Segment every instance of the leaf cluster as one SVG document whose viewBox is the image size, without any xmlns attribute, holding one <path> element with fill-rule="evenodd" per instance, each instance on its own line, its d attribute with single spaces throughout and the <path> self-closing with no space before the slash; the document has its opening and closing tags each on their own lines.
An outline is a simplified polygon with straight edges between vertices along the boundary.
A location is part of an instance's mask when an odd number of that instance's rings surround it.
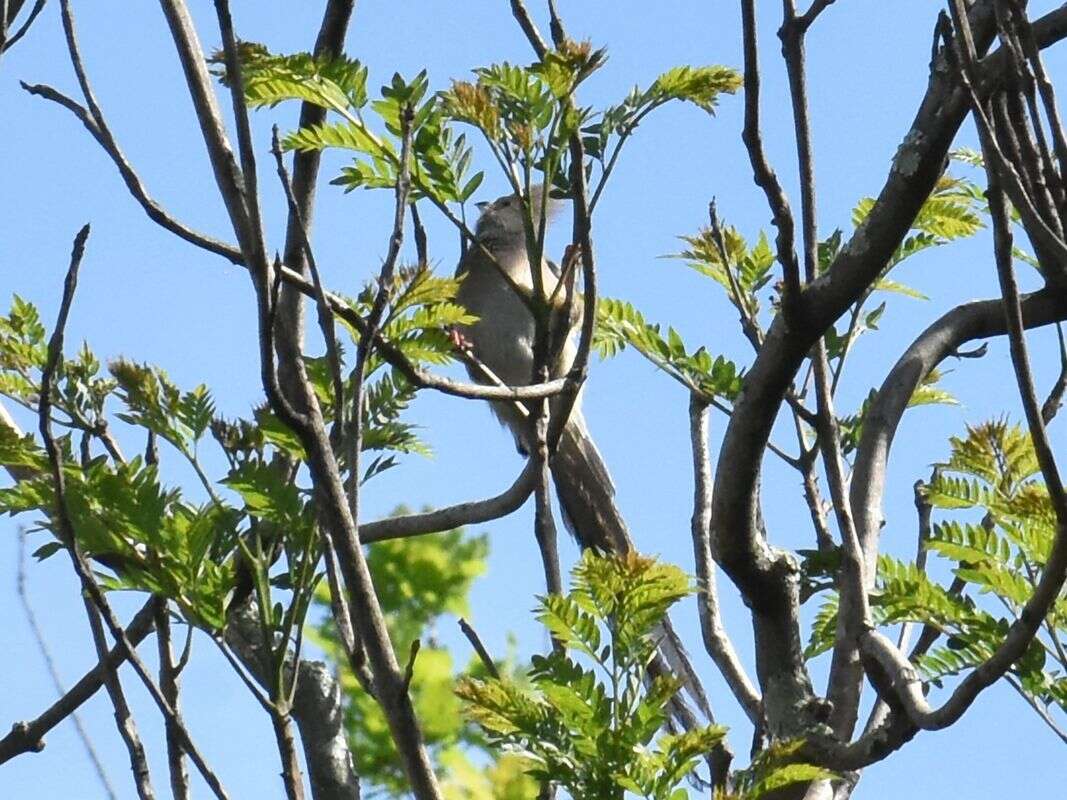
<svg viewBox="0 0 1067 800">
<path fill-rule="evenodd" d="M 724 729 L 712 725 L 682 734 L 656 736 L 667 720 L 667 707 L 681 685 L 674 676 L 648 676 L 648 663 L 656 649 L 654 631 L 671 604 L 694 591 L 690 579 L 678 569 L 638 555 L 600 556 L 586 552 L 572 574 L 572 590 L 565 596 L 541 596 L 536 613 L 561 648 L 533 659 L 528 688 L 508 679 L 466 678 L 456 687 L 470 717 L 479 724 L 492 743 L 518 753 L 532 765 L 529 773 L 540 780 L 556 781 L 573 797 L 622 798 L 626 790 L 647 798 L 678 798 L 680 784 L 704 755 L 724 737 Z"/>
<path fill-rule="evenodd" d="M 917 665 L 928 680 L 938 685 L 945 678 L 967 672 L 987 660 L 1003 640 L 1010 625 L 1020 618 L 1046 563 L 1056 531 L 1056 521 L 1046 487 L 1042 484 L 1032 443 L 1026 430 L 999 419 L 968 427 L 965 437 L 951 437 L 949 458 L 937 465 L 933 478 L 921 488 L 924 499 L 933 509 L 952 515 L 933 524 L 924 549 L 948 563 L 957 581 L 949 589 L 940 585 L 915 564 L 881 556 L 872 610 L 879 625 L 912 622 L 930 626 L 944 636 L 943 642 L 918 658 Z M 1058 598 L 1029 650 L 1011 668 L 1006 678 L 1036 708 L 1046 715 L 1055 707 L 1067 712 L 1067 662 L 1062 643 L 1067 631 L 1067 598 Z M 829 595 L 817 615 L 807 649 L 809 658 L 830 648 L 833 642 L 837 611 L 837 595 Z"/>
<path fill-rule="evenodd" d="M 647 322 L 642 314 L 631 304 L 621 300 L 605 298 L 598 303 L 597 320 L 592 347 L 604 358 L 612 357 L 629 345 L 651 362 L 691 390 L 709 399 L 718 398 L 733 400 L 740 390 L 743 373 L 734 363 L 721 356 L 714 357 L 702 346 L 690 353 L 681 336 L 673 327 L 668 327 L 665 337 L 659 325 Z"/>
<path fill-rule="evenodd" d="M 449 616 L 470 616 L 469 595 L 474 580 L 486 570 L 488 537 L 467 535 L 459 529 L 432 536 L 382 541 L 367 550 L 368 567 L 373 577 L 397 658 L 402 664 L 409 658 L 412 642 L 421 640 L 410 688 L 426 744 L 446 786 L 460 798 L 481 786 L 489 800 L 499 788 L 501 795 L 532 800 L 537 789 L 514 759 L 497 763 L 485 769 L 474 766 L 468 754 L 470 748 L 485 750 L 485 739 L 475 727 L 465 721 L 453 690 L 457 667 L 452 652 L 436 640 L 435 628 Z M 367 788 L 390 798 L 407 796 L 407 782 L 384 716 L 378 705 L 349 671 L 347 658 L 329 612 L 330 599 L 325 585 L 316 592 L 313 638 L 340 671 L 345 707 L 345 725 L 357 769 Z M 498 664 L 497 668 L 521 681 L 511 658 Z M 477 660 L 466 667 L 485 674 Z M 402 507 L 395 510 L 396 514 L 409 513 Z"/>
</svg>

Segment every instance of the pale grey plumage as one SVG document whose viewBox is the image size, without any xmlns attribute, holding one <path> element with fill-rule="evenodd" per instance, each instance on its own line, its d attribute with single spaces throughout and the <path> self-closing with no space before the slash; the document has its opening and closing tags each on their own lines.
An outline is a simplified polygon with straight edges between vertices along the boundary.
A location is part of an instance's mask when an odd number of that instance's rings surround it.
<svg viewBox="0 0 1067 800">
<path fill-rule="evenodd" d="M 529 384 L 533 379 L 535 320 L 526 305 L 501 274 L 502 267 L 516 284 L 532 293 L 534 285 L 526 249 L 519 199 L 512 194 L 485 205 L 475 230 L 479 242 L 494 256 L 496 266 L 477 244 L 470 246 L 456 273 L 464 277 L 456 300 L 480 320 L 460 330 L 471 343 L 476 356 L 508 385 Z M 626 528 L 614 502 L 614 489 L 609 473 L 587 429 L 578 396 L 551 464 L 558 495 L 568 528 L 582 546 L 613 552 L 626 552 L 632 548 Z M 531 424 L 513 403 L 493 403 L 494 412 L 512 432 L 521 451 L 531 452 Z M 552 371 L 554 378 L 565 374 L 572 366 L 576 350 L 573 334 L 567 340 Z M 541 262 L 541 277 L 546 296 L 551 296 L 560 278 L 550 261 Z M 535 192 L 532 206 L 538 210 L 541 197 Z M 472 370 L 472 377 L 480 381 L 484 377 Z M 577 314 L 571 321 L 576 326 L 581 320 Z"/>
<path fill-rule="evenodd" d="M 483 210 L 474 231 L 479 243 L 470 245 L 455 273 L 463 278 L 456 300 L 479 319 L 459 330 L 472 345 L 476 357 L 508 385 L 530 384 L 533 378 L 535 323 L 531 312 L 500 272 L 504 269 L 516 285 L 533 294 L 533 279 L 527 255 L 520 200 L 513 194 L 479 206 Z M 551 462 L 552 474 L 566 525 L 581 547 L 612 553 L 627 553 L 634 549 L 625 524 L 615 502 L 613 482 L 586 425 L 578 396 Z M 658 673 L 669 671 L 684 677 L 684 687 L 702 712 L 711 720 L 711 710 L 694 669 L 668 617 L 656 632 L 661 641 L 661 655 L 650 666 Z M 521 451 L 532 452 L 532 426 L 514 403 L 493 402 L 494 413 L 511 430 Z M 571 331 L 552 370 L 555 378 L 570 370 L 576 354 L 575 332 L 580 324 L 580 303 L 575 302 Z M 540 268 L 545 294 L 551 297 L 560 277 L 552 264 L 543 260 Z M 539 211 L 541 199 L 539 186 L 532 192 L 531 207 Z M 674 712 L 681 722 L 688 718 L 680 706 Z M 469 369 L 472 379 L 484 382 L 484 375 Z M 496 264 L 482 251 L 482 246 L 491 253 Z"/>
</svg>

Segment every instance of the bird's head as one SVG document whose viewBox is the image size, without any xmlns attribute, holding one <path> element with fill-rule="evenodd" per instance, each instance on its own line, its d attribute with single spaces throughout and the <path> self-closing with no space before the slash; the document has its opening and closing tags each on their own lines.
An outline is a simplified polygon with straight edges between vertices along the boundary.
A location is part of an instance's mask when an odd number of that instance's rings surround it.
<svg viewBox="0 0 1067 800">
<path fill-rule="evenodd" d="M 511 194 L 499 198 L 491 202 L 482 202 L 477 204 L 481 214 L 476 225 L 475 234 L 479 241 L 492 244 L 522 246 L 524 242 L 523 207 L 521 200 L 516 194 Z M 536 185 L 531 188 L 530 205 L 536 218 L 540 211 L 544 188 L 540 185 Z M 548 203 L 548 213 L 550 218 L 559 203 L 549 198 Z"/>
</svg>

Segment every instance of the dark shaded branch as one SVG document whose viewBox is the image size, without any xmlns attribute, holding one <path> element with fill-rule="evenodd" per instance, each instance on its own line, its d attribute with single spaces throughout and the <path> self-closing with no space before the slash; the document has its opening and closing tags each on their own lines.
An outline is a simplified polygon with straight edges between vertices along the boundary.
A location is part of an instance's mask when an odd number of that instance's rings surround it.
<svg viewBox="0 0 1067 800">
<path fill-rule="evenodd" d="M 783 303 L 790 307 L 800 300 L 800 268 L 795 249 L 794 221 L 787 198 L 775 172 L 768 161 L 763 145 L 760 121 L 760 88 L 761 84 L 755 0 L 741 0 L 744 55 L 744 84 L 745 108 L 742 138 L 749 156 L 756 184 L 763 190 L 776 228 L 776 253 L 784 273 Z"/>
<path fill-rule="evenodd" d="M 1057 324 L 1057 330 L 1061 367 L 1059 375 L 1042 406 L 1042 419 L 1046 426 L 1052 421 L 1063 404 L 1064 393 L 1067 389 L 1067 344 L 1064 337 L 1062 325 Z"/>
<path fill-rule="evenodd" d="M 807 12 L 800 16 L 798 20 L 802 30 L 806 31 L 828 7 L 834 4 L 835 0 L 813 0 Z"/>
<path fill-rule="evenodd" d="M 12 4 L 7 7 L 6 19 L 0 19 L 0 55 L 11 49 L 14 45 L 26 35 L 32 25 L 46 5 L 47 0 L 37 0 L 22 25 L 12 34 L 8 37 L 7 32 L 10 26 L 14 21 L 23 4 L 22 0 L 12 0 Z"/>
<path fill-rule="evenodd" d="M 539 59 L 543 59 L 548 51 L 548 47 L 530 16 L 523 0 L 510 0 L 512 13 L 523 31 Z"/>
<path fill-rule="evenodd" d="M 469 623 L 462 616 L 458 621 L 458 625 L 465 636 L 471 644 L 483 665 L 491 676 L 496 679 L 500 679 L 500 674 L 492 658 L 481 641 L 477 633 Z"/>
</svg>

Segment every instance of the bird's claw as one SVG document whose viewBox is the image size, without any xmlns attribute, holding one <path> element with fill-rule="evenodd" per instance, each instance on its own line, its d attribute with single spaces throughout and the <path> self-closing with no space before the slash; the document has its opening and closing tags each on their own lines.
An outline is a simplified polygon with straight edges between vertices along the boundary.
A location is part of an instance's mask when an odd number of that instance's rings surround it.
<svg viewBox="0 0 1067 800">
<path fill-rule="evenodd" d="M 453 326 L 448 331 L 449 338 L 454 348 L 460 351 L 469 351 L 473 349 L 473 344 L 457 327 Z"/>
</svg>

